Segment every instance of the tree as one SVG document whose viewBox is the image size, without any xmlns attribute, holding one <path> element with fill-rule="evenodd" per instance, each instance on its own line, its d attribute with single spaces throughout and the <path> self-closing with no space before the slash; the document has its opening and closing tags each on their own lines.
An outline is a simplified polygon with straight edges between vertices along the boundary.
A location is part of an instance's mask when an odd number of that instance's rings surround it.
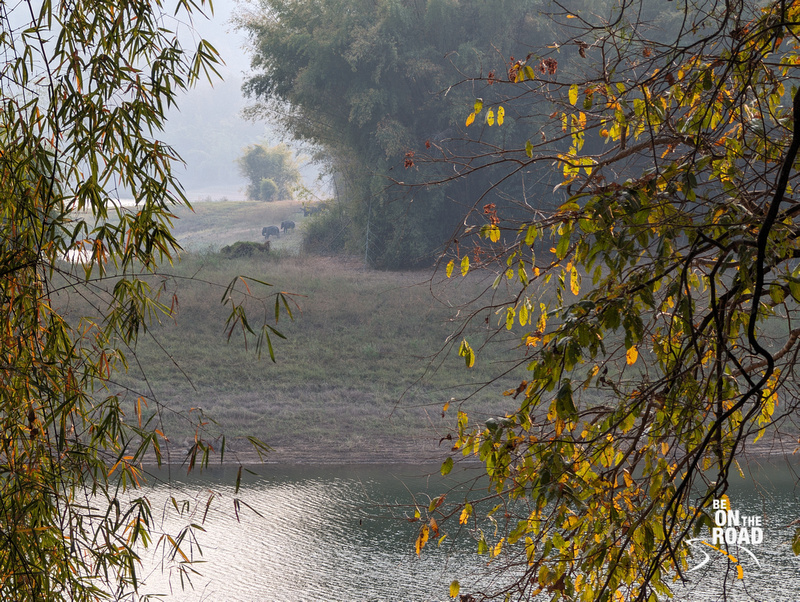
<svg viewBox="0 0 800 602">
<path fill-rule="evenodd" d="M 165 297 L 157 265 L 174 259 L 178 246 L 170 231 L 171 207 L 187 202 L 170 166 L 179 157 L 155 137 L 164 124 L 164 113 L 199 77 L 213 78 L 219 59 L 213 47 L 201 40 L 193 50 L 183 46 L 182 20 L 211 7 L 206 2 L 177 2 L 174 15 L 150 0 L 79 1 L 66 3 L 23 2 L 3 5 L 0 131 L 0 305 L 2 314 L 0 388 L 0 598 L 12 600 L 69 600 L 124 599 L 137 587 L 138 549 L 152 544 L 154 519 L 145 496 L 126 503 L 120 494 L 141 482 L 140 462 L 149 453 L 160 463 L 164 438 L 156 421 L 143 421 L 144 397 L 129 405 L 113 385 L 114 371 L 126 367 L 138 336 L 151 318 L 172 313 L 176 301 Z M 190 466 L 207 461 L 210 448 L 200 432 L 188 459 Z M 231 325 L 246 325 L 238 295 L 230 289 L 225 296 L 233 304 Z M 182 537 L 157 541 L 180 560 Z M 91 315 L 76 315 L 70 295 L 91 306 Z M 135 204 L 127 209 L 119 199 L 130 194 Z"/>
<path fill-rule="evenodd" d="M 414 165 L 414 149 L 426 143 L 430 147 L 461 138 L 463 126 L 462 106 L 473 93 L 464 87 L 451 87 L 463 78 L 462 72 L 491 74 L 504 70 L 502 59 L 518 40 L 536 36 L 539 26 L 536 1 L 487 3 L 475 0 L 462 2 L 393 0 L 370 2 L 362 0 L 266 0 L 257 10 L 240 14 L 240 25 L 252 38 L 253 72 L 243 88 L 256 102 L 251 111 L 253 118 L 266 117 L 284 127 L 293 137 L 317 148 L 321 159 L 345 186 L 337 186 L 348 220 L 343 246 L 352 253 L 367 254 L 373 264 L 392 267 L 430 265 L 459 221 L 465 204 L 474 201 L 473 188 L 458 180 L 437 189 L 420 187 L 410 196 L 406 187 L 388 185 L 390 175 L 408 184 L 424 182 L 415 169 L 402 170 L 403 165 Z M 489 132 L 487 142 L 500 143 L 514 132 L 513 124 L 502 132 Z M 338 223 L 331 222 L 331 234 L 342 236 Z"/>
<path fill-rule="evenodd" d="M 258 144 L 247 146 L 242 156 L 237 160 L 241 173 L 250 183 L 247 189 L 248 198 L 267 201 L 279 199 L 293 199 L 294 189 L 299 183 L 301 178 L 297 163 L 291 151 L 284 145 L 269 147 Z"/>
<path fill-rule="evenodd" d="M 476 321 L 500 315 L 501 327 L 518 335 L 520 385 L 504 392 L 515 409 L 479 425 L 459 410 L 453 452 L 481 458 L 496 507 L 468 499 L 454 506 L 434 500 L 420 530 L 418 545 L 452 520 L 469 527 L 497 570 L 490 590 L 465 594 L 462 599 L 529 599 L 538 591 L 565 600 L 656 600 L 669 594 L 672 580 L 684 576 L 690 551 L 683 543 L 689 536 L 708 536 L 714 499 L 722 497 L 745 452 L 758 442 L 776 446 L 797 439 L 800 282 L 797 175 L 800 140 L 800 94 L 795 73 L 800 61 L 800 4 L 748 2 L 665 5 L 662 12 L 638 3 L 613 4 L 605 12 L 553 7 L 555 42 L 509 64 L 503 82 L 474 79 L 469 87 L 494 84 L 550 118 L 523 146 L 499 148 L 476 141 L 472 155 L 457 149 L 444 157 L 459 179 L 498 163 L 507 167 L 506 177 L 524 180 L 540 163 L 551 167 L 551 211 L 536 209 L 538 199 L 518 198 L 530 215 L 516 222 L 488 203 L 469 214 L 446 267 L 447 277 L 481 268 L 497 270 L 493 306 L 473 315 Z M 463 111 L 469 128 L 498 128 L 505 103 L 477 101 Z M 461 339 L 459 351 L 469 367 L 480 360 L 481 346 L 472 335 Z M 443 159 L 418 153 L 417 164 Z M 793 549 L 800 552 L 800 531 L 794 532 Z M 484 528 L 488 514 L 500 529 Z M 441 469 L 451 471 L 452 457 Z"/>
</svg>

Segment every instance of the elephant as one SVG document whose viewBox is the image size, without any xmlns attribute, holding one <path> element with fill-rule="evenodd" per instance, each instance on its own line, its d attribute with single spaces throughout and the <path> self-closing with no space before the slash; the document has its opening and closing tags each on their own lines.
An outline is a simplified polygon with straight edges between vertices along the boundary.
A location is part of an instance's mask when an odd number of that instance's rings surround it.
<svg viewBox="0 0 800 602">
<path fill-rule="evenodd" d="M 284 234 L 289 230 L 293 230 L 295 227 L 295 222 L 290 220 L 284 220 L 281 224 L 281 230 L 282 230 Z"/>
<path fill-rule="evenodd" d="M 262 228 L 262 235 L 266 238 L 268 238 L 273 235 L 280 237 L 280 231 L 279 227 L 274 225 L 270 225 Z"/>
</svg>

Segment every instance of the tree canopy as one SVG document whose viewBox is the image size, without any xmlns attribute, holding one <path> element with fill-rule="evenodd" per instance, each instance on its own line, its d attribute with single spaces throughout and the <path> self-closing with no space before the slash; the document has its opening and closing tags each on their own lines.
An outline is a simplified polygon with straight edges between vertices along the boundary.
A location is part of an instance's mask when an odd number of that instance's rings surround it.
<svg viewBox="0 0 800 602">
<path fill-rule="evenodd" d="M 159 544 L 180 561 L 182 537 L 153 539 L 154 521 L 147 498 L 121 495 L 141 482 L 140 464 L 146 453 L 160 463 L 166 440 L 157 423 L 161 409 L 151 408 L 152 420 L 143 419 L 147 399 L 127 400 L 114 383 L 114 373 L 134 357 L 135 342 L 150 320 L 169 315 L 177 306 L 155 273 L 160 263 L 172 261 L 179 246 L 170 231 L 173 206 L 187 203 L 170 167 L 179 157 L 157 138 L 167 109 L 175 104 L 181 92 L 202 77 L 213 78 L 219 59 L 213 47 L 201 39 L 190 49 L 182 41 L 192 33 L 182 24 L 211 7 L 207 2 L 176 2 L 172 11 L 150 0 L 78 1 L 65 3 L 6 2 L 0 15 L 1 76 L 0 147 L 0 306 L 2 312 L 0 394 L 0 598 L 11 600 L 67 600 L 126 599 L 136 590 L 138 554 L 142 546 Z M 207 459 L 210 448 L 199 433 L 188 459 L 190 467 Z M 231 325 L 248 326 L 236 294 L 229 290 L 224 297 L 232 307 Z"/>
<path fill-rule="evenodd" d="M 249 182 L 247 190 L 249 198 L 257 200 L 271 201 L 281 199 L 292 199 L 294 195 L 294 189 L 300 182 L 300 173 L 292 152 L 284 145 L 268 147 L 258 143 L 245 148 L 243 154 L 237 160 L 241 173 Z"/>
<path fill-rule="evenodd" d="M 688 569 L 687 537 L 710 534 L 713 500 L 722 498 L 745 453 L 757 444 L 792 450 L 797 439 L 800 276 L 797 184 L 800 141 L 800 5 L 794 2 L 622 3 L 589 9 L 555 2 L 551 16 L 557 37 L 519 51 L 501 75 L 476 77 L 464 83 L 479 97 L 463 109 L 464 125 L 476 133 L 472 147 L 417 154 L 416 164 L 444 162 L 454 168 L 449 178 L 470 178 L 488 167 L 505 166 L 505 178 L 547 180 L 547 198 L 521 197 L 515 200 L 528 214 L 522 220 L 489 203 L 476 206 L 442 264 L 450 278 L 481 269 L 495 270 L 493 303 L 472 320 L 497 320 L 518 338 L 519 385 L 505 392 L 511 411 L 482 425 L 459 410 L 453 452 L 482 460 L 496 506 L 467 499 L 456 505 L 434 501 L 422 519 L 418 549 L 450 520 L 472 529 L 479 550 L 496 568 L 495 578 L 485 591 L 463 592 L 455 581 L 450 593 L 463 599 L 528 599 L 538 593 L 565 600 L 659 600 Z M 480 141 L 480 130 L 504 128 L 514 118 L 498 88 L 519 107 L 523 99 L 547 121 L 521 145 L 500 147 Z M 462 337 L 459 350 L 468 367 L 481 360 L 481 341 L 471 334 Z M 789 533 L 795 553 L 800 551 L 800 532 Z M 454 466 L 451 458 L 441 468 L 446 473 Z"/>
<path fill-rule="evenodd" d="M 390 176 L 405 183 L 421 182 L 428 178 L 402 166 L 413 165 L 415 148 L 432 148 L 447 140 L 458 141 L 464 132 L 462 106 L 474 93 L 466 87 L 453 87 L 465 74 L 503 72 L 505 58 L 518 41 L 535 37 L 540 28 L 535 1 L 485 3 L 473 0 L 463 2 L 392 0 L 369 2 L 362 0 L 264 0 L 249 12 L 240 13 L 239 24 L 252 38 L 253 70 L 243 89 L 257 101 L 251 110 L 254 117 L 266 117 L 282 125 L 293 137 L 312 144 L 337 177 L 337 189 L 346 214 L 345 249 L 367 255 L 374 264 L 386 266 L 430 265 L 436 250 L 440 251 L 459 221 L 465 206 L 473 203 L 476 188 L 455 180 L 446 187 L 415 189 L 412 195 L 403 186 L 390 186 Z M 502 132 L 488 132 L 486 140 L 495 142 L 513 135 L 514 125 L 510 125 Z"/>
</svg>

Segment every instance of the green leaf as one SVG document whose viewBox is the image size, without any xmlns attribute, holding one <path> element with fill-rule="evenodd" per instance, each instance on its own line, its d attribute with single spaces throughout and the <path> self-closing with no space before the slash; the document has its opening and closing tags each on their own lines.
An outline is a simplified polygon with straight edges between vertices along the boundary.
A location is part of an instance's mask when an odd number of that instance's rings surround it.
<svg viewBox="0 0 800 602">
<path fill-rule="evenodd" d="M 443 463 L 441 467 L 440 471 L 443 476 L 449 474 L 453 467 L 453 461 L 452 457 L 448 457 Z"/>
<path fill-rule="evenodd" d="M 473 367 L 475 360 L 475 355 L 472 349 L 469 345 L 466 339 L 463 339 L 459 349 L 459 355 L 465 358 L 467 368 Z"/>
</svg>

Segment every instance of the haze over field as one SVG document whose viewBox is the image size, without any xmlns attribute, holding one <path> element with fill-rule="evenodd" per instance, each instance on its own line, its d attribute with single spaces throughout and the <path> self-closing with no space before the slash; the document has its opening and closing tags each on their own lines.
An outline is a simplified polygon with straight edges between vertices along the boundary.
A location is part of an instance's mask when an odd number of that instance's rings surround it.
<svg viewBox="0 0 800 602">
<path fill-rule="evenodd" d="M 245 74 L 250 70 L 250 59 L 246 48 L 247 38 L 236 29 L 231 20 L 233 13 L 241 4 L 235 0 L 220 0 L 214 3 L 214 14 L 208 20 L 198 17 L 192 22 L 197 31 L 192 40 L 206 38 L 220 53 L 225 63 L 218 69 L 223 79 L 212 84 L 202 80 L 181 98 L 178 109 L 169 110 L 167 124 L 162 138 L 177 150 L 186 163 L 185 168 L 177 164 L 175 169 L 191 201 L 213 199 L 246 200 L 244 191 L 246 183 L 235 162 L 247 145 L 262 143 L 273 145 L 283 141 L 279 130 L 263 120 L 255 123 L 244 118 L 241 113 L 248 103 L 241 90 Z M 301 156 L 301 170 L 306 188 L 324 193 L 324 189 L 317 180 L 318 171 L 299 147 L 294 147 Z"/>
</svg>

